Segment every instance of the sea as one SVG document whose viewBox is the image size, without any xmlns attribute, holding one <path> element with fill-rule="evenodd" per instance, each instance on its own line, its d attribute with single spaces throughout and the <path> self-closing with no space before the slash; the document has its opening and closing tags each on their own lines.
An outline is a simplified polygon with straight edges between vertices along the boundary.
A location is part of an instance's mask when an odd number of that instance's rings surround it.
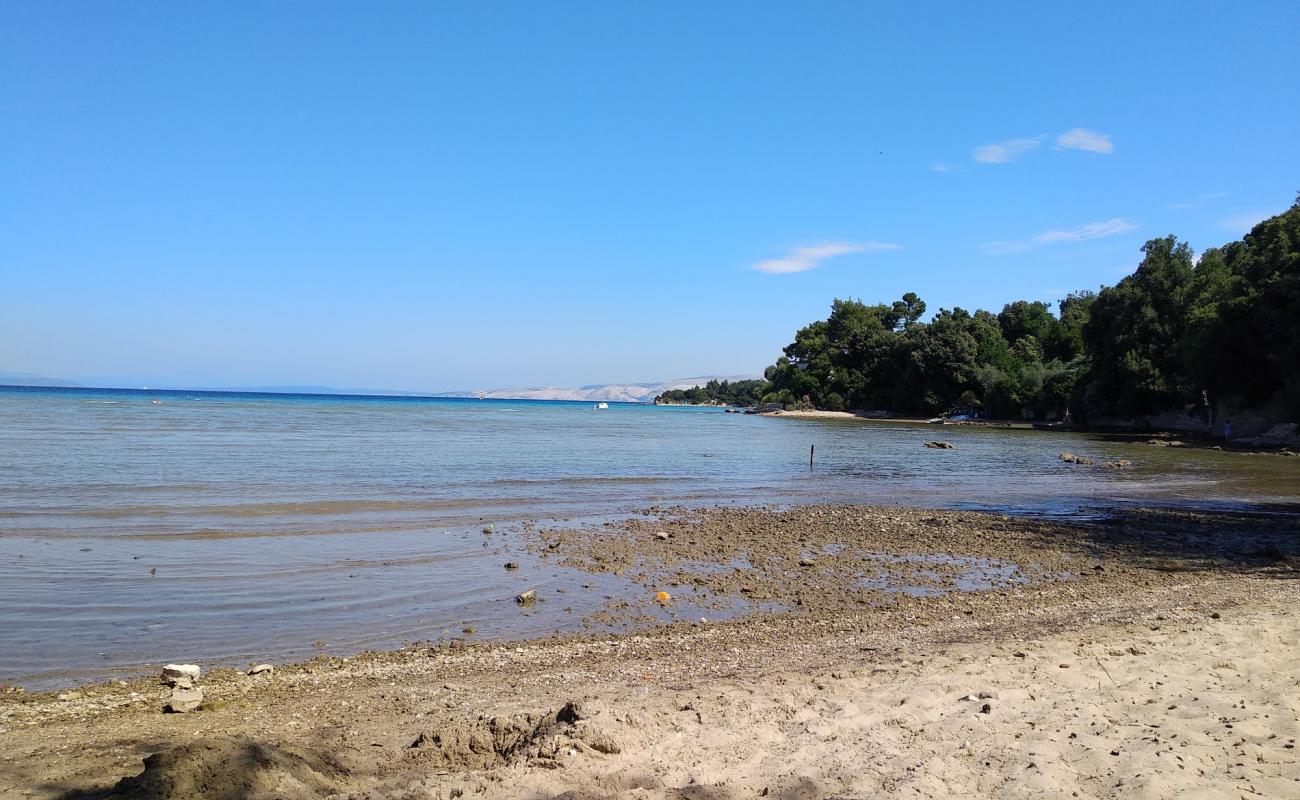
<svg viewBox="0 0 1300 800">
<path fill-rule="evenodd" d="M 579 525 L 667 507 L 721 505 L 779 507 L 807 503 L 869 503 L 982 510 L 1011 514 L 1087 519 L 1131 504 L 1263 508 L 1300 501 L 1300 459 L 1148 445 L 1074 433 L 747 415 L 711 408 L 570 402 L 192 391 L 0 387 L 0 682 L 40 689 L 144 673 L 170 661 L 235 666 L 463 638 L 512 639 L 591 629 L 590 612 L 644 588 L 614 576 L 594 577 L 543 562 L 526 551 L 518 531 L 523 524 Z M 1079 468 L 1058 458 L 1066 450 L 1100 461 L 1128 459 L 1125 469 Z M 512 598 L 526 587 L 554 600 L 521 610 Z M 951 451 L 924 448 L 932 438 L 953 443 Z M 666 620 L 693 608 L 657 612 Z"/>
</svg>

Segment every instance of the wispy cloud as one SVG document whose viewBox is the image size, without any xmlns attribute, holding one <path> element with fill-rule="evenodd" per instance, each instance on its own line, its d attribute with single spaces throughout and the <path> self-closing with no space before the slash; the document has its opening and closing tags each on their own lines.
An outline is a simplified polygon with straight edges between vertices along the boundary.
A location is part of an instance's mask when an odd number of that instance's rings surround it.
<svg viewBox="0 0 1300 800">
<path fill-rule="evenodd" d="M 1117 235 L 1136 229 L 1136 224 L 1122 218 L 1114 218 L 1106 221 L 1090 223 L 1069 230 L 1051 230 L 1043 232 L 1034 239 L 1035 243 L 1042 245 L 1060 242 L 1089 240 Z"/>
<path fill-rule="evenodd" d="M 1015 138 L 996 143 L 980 145 L 971 150 L 971 159 L 977 163 L 990 164 L 1002 164 L 1014 161 L 1039 148 L 1043 142 L 1049 138 L 1048 133 L 1033 137 Z M 1075 128 L 1055 136 L 1055 150 L 1076 150 L 1108 155 L 1115 151 L 1110 135 L 1086 128 Z"/>
<path fill-rule="evenodd" d="M 1217 192 L 1202 195 L 1191 201 L 1168 204 L 1164 208 L 1183 210 L 1199 208 L 1209 201 L 1227 196 L 1227 192 Z"/>
<path fill-rule="evenodd" d="M 945 163 L 933 163 L 930 168 L 933 171 L 942 173 L 952 171 L 952 165 Z"/>
<path fill-rule="evenodd" d="M 1059 135 L 1056 140 L 1056 146 L 1066 149 L 1078 150 L 1101 154 L 1110 154 L 1114 152 L 1114 147 L 1109 135 L 1084 128 L 1074 128 Z"/>
<path fill-rule="evenodd" d="M 903 249 L 901 245 L 887 242 L 869 241 L 860 243 L 848 242 L 827 242 L 794 248 L 783 257 L 764 261 L 754 264 L 751 268 L 757 271 L 769 274 L 785 274 L 802 272 L 814 269 L 827 259 L 848 254 L 898 250 Z"/>
<path fill-rule="evenodd" d="M 972 160 L 981 163 L 1008 163 L 1039 147 L 1044 137 L 1039 137 L 1010 139 L 999 143 L 976 146 L 972 151 Z"/>
<path fill-rule="evenodd" d="M 1122 234 L 1137 229 L 1137 224 L 1122 218 L 1113 219 L 1085 224 L 1072 229 L 1056 230 L 1048 230 L 1028 239 L 995 241 L 984 243 L 978 247 L 984 253 L 990 255 L 1003 255 L 1027 251 L 1040 247 L 1065 242 L 1079 242 Z"/>
</svg>

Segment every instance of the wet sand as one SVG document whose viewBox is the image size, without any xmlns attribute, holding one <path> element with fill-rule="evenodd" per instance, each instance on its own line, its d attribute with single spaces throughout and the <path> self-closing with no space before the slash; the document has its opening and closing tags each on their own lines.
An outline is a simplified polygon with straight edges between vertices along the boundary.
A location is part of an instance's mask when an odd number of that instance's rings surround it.
<svg viewBox="0 0 1300 800">
<path fill-rule="evenodd" d="M 225 669 L 203 676 L 209 709 L 179 716 L 160 713 L 167 691 L 150 680 L 91 687 L 72 694 L 0 695 L 0 797 L 617 797 L 1084 796 L 1294 796 L 1300 789 L 1300 611 L 1300 535 L 1293 514 L 1135 512 L 1090 523 L 1064 523 L 960 512 L 838 505 L 773 511 L 659 509 L 598 530 L 530 529 L 526 534 L 537 553 L 591 573 L 620 572 L 644 589 L 640 598 L 613 598 L 603 613 L 635 620 L 661 590 L 702 603 L 756 602 L 769 607 L 726 622 L 685 620 L 626 635 L 573 635 L 506 644 L 451 641 L 347 658 L 320 658 L 253 678 Z M 912 592 L 860 580 L 883 571 L 911 579 Z"/>
</svg>

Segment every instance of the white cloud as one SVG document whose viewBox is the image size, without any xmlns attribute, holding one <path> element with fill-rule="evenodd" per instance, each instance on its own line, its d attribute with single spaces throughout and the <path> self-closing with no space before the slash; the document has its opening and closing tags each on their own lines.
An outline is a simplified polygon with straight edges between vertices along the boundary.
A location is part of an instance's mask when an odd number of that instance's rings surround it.
<svg viewBox="0 0 1300 800">
<path fill-rule="evenodd" d="M 787 274 L 807 271 L 817 268 L 825 259 L 848 254 L 898 250 L 903 249 L 901 245 L 887 242 L 870 241 L 862 243 L 842 242 L 827 242 L 795 248 L 781 258 L 764 261 L 752 265 L 751 269 L 770 274 Z"/>
<path fill-rule="evenodd" d="M 952 170 L 952 166 L 950 164 L 942 163 L 935 163 L 931 165 L 930 169 L 935 172 L 948 172 Z"/>
<path fill-rule="evenodd" d="M 1164 207 L 1168 209 L 1181 210 L 1196 209 L 1210 201 L 1228 196 L 1226 192 L 1218 192 L 1214 193 L 1204 194 L 1192 201 L 1168 204 Z"/>
<path fill-rule="evenodd" d="M 1112 236 L 1127 232 L 1138 228 L 1136 224 L 1121 218 L 1114 218 L 1105 221 L 1086 224 L 1069 230 L 1051 230 L 1043 232 L 1034 238 L 1035 243 L 1042 245 L 1066 241 L 1081 241 Z"/>
<path fill-rule="evenodd" d="M 1057 146 L 1066 149 L 1078 150 L 1101 154 L 1113 154 L 1114 148 L 1109 135 L 1084 128 L 1075 128 L 1059 135 L 1056 140 Z"/>
<path fill-rule="evenodd" d="M 1138 225 L 1122 217 L 1086 224 L 1075 228 L 1063 230 L 1047 230 L 1027 240 L 1009 240 L 988 242 L 980 245 L 979 250 L 988 255 L 1003 255 L 1027 251 L 1039 247 L 1064 242 L 1079 242 L 1122 234 L 1136 229 Z"/>
<path fill-rule="evenodd" d="M 1041 143 L 1043 136 L 1039 137 L 1010 139 L 999 143 L 976 146 L 972 152 L 972 159 L 977 162 L 984 163 L 1008 163 L 1037 148 Z"/>
</svg>

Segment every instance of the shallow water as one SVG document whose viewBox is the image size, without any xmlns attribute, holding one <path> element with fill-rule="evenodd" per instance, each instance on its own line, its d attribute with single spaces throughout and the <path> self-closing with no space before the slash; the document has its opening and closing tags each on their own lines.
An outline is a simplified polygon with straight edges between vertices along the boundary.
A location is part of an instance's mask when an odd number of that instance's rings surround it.
<svg viewBox="0 0 1300 800">
<path fill-rule="evenodd" d="M 309 655 L 319 642 L 335 653 L 452 635 L 472 626 L 483 636 L 524 636 L 578 628 L 581 616 L 634 589 L 630 583 L 539 564 L 516 547 L 510 525 L 521 520 L 615 515 L 661 504 L 860 502 L 973 508 L 1048 515 L 1089 515 L 1121 502 L 1235 505 L 1295 502 L 1300 492 L 1300 459 L 1152 447 L 1061 433 L 745 416 L 706 409 L 564 403 L 102 390 L 0 389 L 0 681 L 48 686 L 168 660 L 232 663 Z M 1134 466 L 1121 471 L 1060 463 L 1062 449 L 1103 460 L 1127 458 Z M 514 607 L 513 594 L 535 585 L 549 601 L 527 610 Z M 920 445 L 937 437 L 953 442 L 957 450 L 927 450 Z M 688 604 L 657 615 L 700 616 Z M 491 522 L 501 531 L 487 538 L 480 529 Z M 516 573 L 501 568 L 506 559 L 522 564 Z"/>
</svg>

